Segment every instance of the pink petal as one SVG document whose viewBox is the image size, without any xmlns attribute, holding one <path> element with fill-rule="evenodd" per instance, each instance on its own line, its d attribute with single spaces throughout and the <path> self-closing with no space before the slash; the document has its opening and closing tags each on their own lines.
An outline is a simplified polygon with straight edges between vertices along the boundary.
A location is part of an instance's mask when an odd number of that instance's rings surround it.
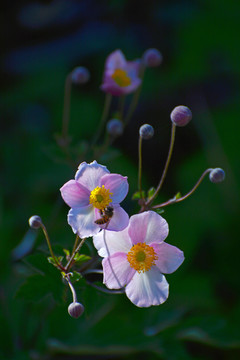
<svg viewBox="0 0 240 360">
<path fill-rule="evenodd" d="M 172 273 L 177 270 L 178 267 L 183 263 L 184 259 L 184 255 L 182 251 L 176 247 L 171 245 L 164 242 L 163 242 L 159 244 L 153 243 L 151 245 L 155 251 L 158 256 L 158 260 L 155 261 L 156 266 L 158 267 L 161 273 L 165 273 L 167 274 Z"/>
<path fill-rule="evenodd" d="M 113 70 L 118 69 L 124 68 L 126 65 L 126 60 L 124 55 L 121 50 L 116 50 L 110 54 L 107 58 L 105 64 L 105 69 Z"/>
<path fill-rule="evenodd" d="M 153 242 L 160 242 L 164 241 L 168 234 L 168 224 L 165 219 L 153 211 L 148 211 L 135 215 L 130 218 L 129 227 L 129 234 L 134 245 L 140 242 L 146 242 L 146 244 L 150 244 Z"/>
<path fill-rule="evenodd" d="M 126 253 L 129 251 L 132 246 L 128 233 L 127 229 L 124 230 L 120 232 L 107 231 L 103 230 L 93 237 L 93 241 L 94 245 L 98 251 L 98 254 L 102 257 L 106 257 L 111 255 L 117 252 L 121 252 Z"/>
<path fill-rule="evenodd" d="M 126 295 L 136 306 L 141 307 L 148 307 L 154 305 L 159 305 L 165 302 L 168 297 L 168 292 L 169 286 L 163 274 L 161 274 L 156 266 L 154 266 L 148 271 L 144 273 L 140 273 L 136 272 L 129 284 L 126 287 Z"/>
<path fill-rule="evenodd" d="M 90 191 L 80 184 L 75 180 L 70 180 L 62 186 L 60 190 L 61 192 L 62 197 L 67 204 L 71 207 L 79 207 L 86 206 L 90 203 L 89 202 Z"/>
<path fill-rule="evenodd" d="M 100 181 L 100 184 L 105 186 L 105 188 L 110 190 L 113 194 L 111 197 L 113 203 L 120 203 L 126 196 L 128 192 L 129 188 L 127 177 L 124 177 L 118 174 L 107 174 L 102 177 Z"/>
<path fill-rule="evenodd" d="M 94 161 L 89 164 L 85 162 L 81 163 L 75 176 L 76 181 L 77 181 L 91 191 L 100 185 L 100 181 L 101 177 L 109 173 L 108 169 L 106 167 L 99 164 L 94 160 Z"/>
<path fill-rule="evenodd" d="M 124 287 L 132 278 L 135 272 L 135 270 L 131 268 L 127 259 L 126 253 L 118 252 L 109 257 L 103 259 L 102 263 L 104 275 L 103 283 L 109 288 L 112 289 L 118 289 Z"/>
<path fill-rule="evenodd" d="M 107 227 L 107 230 L 115 231 L 118 232 L 123 230 L 128 226 L 129 222 L 129 216 L 125 210 L 121 207 L 118 205 L 113 204 L 114 210 L 113 216 L 110 221 Z M 101 227 L 104 228 L 104 226 Z"/>
<path fill-rule="evenodd" d="M 80 238 L 89 237 L 95 235 L 99 232 L 99 227 L 95 224 L 94 219 L 94 210 L 91 204 L 89 206 L 78 208 L 70 209 L 69 213 L 68 214 L 68 222 L 70 226 L 71 226 L 74 233 L 78 233 L 78 234 Z"/>
</svg>

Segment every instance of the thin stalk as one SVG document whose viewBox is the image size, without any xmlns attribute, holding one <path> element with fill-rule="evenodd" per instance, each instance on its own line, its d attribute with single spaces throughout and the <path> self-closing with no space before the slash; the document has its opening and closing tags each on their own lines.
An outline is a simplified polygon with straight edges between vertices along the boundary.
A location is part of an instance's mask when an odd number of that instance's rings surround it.
<svg viewBox="0 0 240 360">
<path fill-rule="evenodd" d="M 170 162 L 173 150 L 173 149 L 175 138 L 176 127 L 174 123 L 172 123 L 171 136 L 169 150 L 167 158 L 163 172 L 160 180 L 156 190 L 152 197 L 147 201 L 146 205 L 149 206 L 154 200 L 158 194 L 162 186 L 165 179 Z"/>
<path fill-rule="evenodd" d="M 107 93 L 105 98 L 105 102 L 103 111 L 101 119 L 99 125 L 98 129 L 96 132 L 94 138 L 93 136 L 92 145 L 93 145 L 97 142 L 101 134 L 106 122 L 109 112 L 112 99 L 112 95 L 108 93 Z"/>
<path fill-rule="evenodd" d="M 54 252 L 53 252 L 49 236 L 47 232 L 47 230 L 44 224 L 41 224 L 41 227 L 45 236 L 47 243 L 50 253 L 56 264 L 58 268 L 64 271 L 65 270 L 63 266 L 58 262 L 58 260 L 54 254 Z"/>
<path fill-rule="evenodd" d="M 67 281 L 71 291 L 72 292 L 73 300 L 74 303 L 77 302 L 77 298 L 75 290 L 70 280 L 69 281 L 69 277 L 66 273 L 66 277 L 65 277 Z"/>
<path fill-rule="evenodd" d="M 206 170 L 205 170 L 197 182 L 194 186 L 188 193 L 181 197 L 177 199 L 175 198 L 168 200 L 168 201 L 158 205 L 153 206 L 152 209 L 155 209 L 163 207 L 176 203 L 180 202 L 184 200 L 189 197 L 189 196 L 193 194 L 193 193 L 198 187 L 201 183 L 205 176 L 213 170 L 214 169 L 210 168 Z"/>
<path fill-rule="evenodd" d="M 143 199 L 142 188 L 142 138 L 139 134 L 138 152 L 139 158 L 139 164 L 138 169 L 139 167 L 138 178 L 138 188 L 140 195 L 141 199 Z"/>
<path fill-rule="evenodd" d="M 71 257 L 68 262 L 64 270 L 66 271 L 64 272 L 67 272 L 71 266 L 71 265 L 76 254 L 80 249 L 84 243 L 86 239 L 85 237 L 84 239 L 82 239 L 78 246 L 75 249 L 71 256 Z"/>
</svg>

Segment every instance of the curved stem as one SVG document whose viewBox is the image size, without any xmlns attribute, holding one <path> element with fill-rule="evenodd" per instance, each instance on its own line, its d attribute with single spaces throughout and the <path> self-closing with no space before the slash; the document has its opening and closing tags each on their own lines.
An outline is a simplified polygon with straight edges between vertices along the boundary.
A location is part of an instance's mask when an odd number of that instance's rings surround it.
<svg viewBox="0 0 240 360">
<path fill-rule="evenodd" d="M 94 138 L 93 136 L 92 145 L 93 145 L 97 142 L 101 134 L 107 119 L 109 113 L 112 97 L 112 95 L 108 93 L 107 93 L 105 98 L 105 102 L 103 111 L 102 115 L 97 132 L 96 131 Z"/>
<path fill-rule="evenodd" d="M 69 278 L 69 276 L 70 275 L 66 274 L 65 278 L 67 281 L 69 286 L 72 293 L 73 298 L 73 302 L 77 302 L 77 298 L 75 290 Z"/>
<path fill-rule="evenodd" d="M 173 150 L 173 149 L 175 138 L 176 127 L 174 123 L 172 123 L 171 136 L 169 150 L 167 158 L 164 169 L 162 175 L 162 176 L 155 192 L 151 198 L 147 201 L 146 205 L 149 206 L 153 201 L 155 199 L 161 188 L 165 179 L 170 162 Z"/>
<path fill-rule="evenodd" d="M 71 256 L 71 257 L 68 262 L 67 265 L 66 265 L 64 270 L 66 271 L 64 272 L 67 272 L 71 266 L 72 263 L 76 254 L 80 249 L 84 243 L 86 239 L 85 237 L 84 239 L 82 239 L 78 246 L 75 249 Z"/>
<path fill-rule="evenodd" d="M 183 196 L 179 198 L 177 198 L 175 197 L 169 200 L 168 201 L 158 205 L 153 206 L 152 209 L 155 209 L 163 207 L 176 203 L 180 202 L 184 200 L 190 196 L 198 187 L 201 183 L 205 176 L 213 170 L 214 169 L 210 168 L 206 170 L 205 170 L 197 182 L 194 186 L 188 193 Z"/>
<path fill-rule="evenodd" d="M 65 270 L 64 267 L 60 264 L 58 260 L 54 254 L 54 252 L 53 252 L 49 236 L 46 228 L 44 224 L 41 224 L 41 227 L 42 229 L 47 242 L 48 247 L 51 255 L 55 262 L 58 268 L 64 271 Z"/>
</svg>

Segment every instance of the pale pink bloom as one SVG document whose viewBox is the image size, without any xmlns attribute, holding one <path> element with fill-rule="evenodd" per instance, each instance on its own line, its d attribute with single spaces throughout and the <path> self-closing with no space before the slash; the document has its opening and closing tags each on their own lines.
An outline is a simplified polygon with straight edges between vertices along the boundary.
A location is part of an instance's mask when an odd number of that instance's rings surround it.
<svg viewBox="0 0 240 360">
<path fill-rule="evenodd" d="M 75 179 L 71 180 L 64 184 L 60 190 L 64 200 L 71 208 L 68 214 L 68 224 L 73 228 L 74 233 L 78 233 L 79 237 L 89 237 L 96 234 L 103 228 L 114 231 L 121 231 L 128 225 L 129 219 L 128 215 L 119 204 L 124 199 L 128 192 L 129 185 L 128 184 L 127 177 L 124 177 L 118 174 L 110 174 L 109 170 L 104 166 L 99 164 L 95 161 L 88 164 L 84 162 L 80 164 L 76 173 Z M 101 218 L 103 214 L 102 213 L 107 206 L 113 207 L 113 215 L 107 224 L 99 225 L 94 222 Z"/>
<path fill-rule="evenodd" d="M 133 92 L 139 87 L 141 83 L 141 79 L 139 78 L 140 62 L 139 60 L 131 61 L 127 61 L 124 55 L 121 50 L 116 50 L 108 56 L 106 60 L 102 85 L 99 87 L 105 92 L 117 96 L 128 94 Z"/>
<path fill-rule="evenodd" d="M 108 232 L 102 231 L 94 237 L 94 244 L 100 256 L 104 258 L 102 262 L 104 277 L 103 281 L 106 286 L 111 289 L 118 289 L 124 287 L 127 296 L 137 307 L 147 307 L 162 304 L 168 297 L 168 290 L 169 286 L 163 273 L 168 274 L 174 272 L 182 263 L 184 259 L 183 252 L 176 247 L 163 242 L 168 235 L 168 225 L 165 219 L 153 211 L 148 211 L 133 216 L 130 218 L 128 227 L 119 232 Z"/>
</svg>

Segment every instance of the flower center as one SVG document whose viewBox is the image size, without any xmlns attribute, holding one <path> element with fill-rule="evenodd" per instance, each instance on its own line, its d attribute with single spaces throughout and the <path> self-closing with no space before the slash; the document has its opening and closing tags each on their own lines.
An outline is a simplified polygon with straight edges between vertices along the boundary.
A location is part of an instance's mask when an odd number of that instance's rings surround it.
<svg viewBox="0 0 240 360">
<path fill-rule="evenodd" d="M 121 69 L 116 69 L 112 75 L 113 80 L 120 86 L 123 87 L 129 86 L 131 84 L 131 80 L 129 76 L 128 77 L 127 72 Z"/>
<path fill-rule="evenodd" d="M 155 260 L 159 259 L 154 250 L 151 246 L 147 245 L 144 243 L 139 243 L 137 244 L 132 246 L 130 250 L 127 255 L 127 259 L 131 267 L 135 269 L 138 273 L 143 272 L 150 270 L 153 265 L 155 265 Z"/>
<path fill-rule="evenodd" d="M 114 194 L 109 191 L 111 190 L 106 189 L 104 185 L 101 186 L 103 187 L 98 187 L 98 186 L 93 190 L 91 192 L 89 200 L 90 204 L 93 204 L 94 207 L 100 209 L 98 210 L 103 210 L 108 206 L 111 201 L 112 203 L 112 199 L 110 199 L 110 195 Z"/>
</svg>

